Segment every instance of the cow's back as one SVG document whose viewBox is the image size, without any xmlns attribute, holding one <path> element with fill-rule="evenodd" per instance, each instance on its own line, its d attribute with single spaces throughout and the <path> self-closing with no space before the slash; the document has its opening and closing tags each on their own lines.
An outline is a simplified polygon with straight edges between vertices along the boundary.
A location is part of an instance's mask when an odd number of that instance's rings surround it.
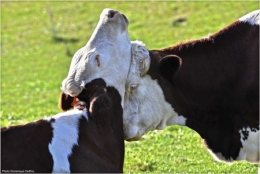
<svg viewBox="0 0 260 174">
<path fill-rule="evenodd" d="M 9 128 L 1 128 L 1 168 L 2 172 L 8 172 L 8 171 L 12 173 L 20 171 L 21 172 L 36 172 L 34 173 L 42 172 L 46 172 L 51 173 L 52 169 L 53 162 L 52 157 L 48 149 L 48 145 L 51 141 L 52 137 L 52 128 L 49 122 L 42 120 L 38 121 L 19 126 L 13 126 Z"/>
</svg>

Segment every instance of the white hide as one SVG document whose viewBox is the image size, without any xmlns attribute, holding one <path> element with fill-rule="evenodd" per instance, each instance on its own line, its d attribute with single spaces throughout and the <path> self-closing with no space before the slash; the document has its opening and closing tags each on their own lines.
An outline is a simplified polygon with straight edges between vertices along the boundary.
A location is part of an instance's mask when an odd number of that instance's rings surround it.
<svg viewBox="0 0 260 174">
<path fill-rule="evenodd" d="M 247 14 L 239 19 L 239 21 L 244 22 L 246 22 L 252 25 L 260 25 L 260 10 L 256 10 L 252 12 Z"/>
<path fill-rule="evenodd" d="M 252 163 L 258 163 L 259 159 L 260 152 L 259 149 L 259 130 L 256 130 L 256 128 L 253 132 L 250 127 L 246 127 L 248 128 L 243 128 L 243 129 L 239 131 L 241 137 L 240 140 L 242 144 L 243 147 L 240 150 L 239 155 L 237 159 L 238 160 L 246 160 Z M 243 136 L 245 135 L 241 132 L 243 131 L 244 132 L 245 130 L 248 134 L 248 136 L 246 137 Z"/>
<path fill-rule="evenodd" d="M 150 65 L 149 58 L 150 60 L 149 53 L 144 46 L 144 45 L 141 41 L 132 42 L 132 56 L 133 54 L 131 65 L 126 84 L 126 89 L 123 120 L 124 122 L 124 127 L 125 139 L 129 141 L 135 140 L 139 140 L 142 136 L 151 130 L 157 129 L 161 130 L 170 125 L 177 124 L 181 125 L 185 125 L 186 118 L 178 115 L 167 101 L 165 100 L 163 92 L 157 81 L 152 79 L 149 75 L 147 75 L 140 77 L 143 71 L 148 71 L 142 69 L 146 69 L 147 65 Z"/>
<path fill-rule="evenodd" d="M 120 12 L 113 11 L 113 17 L 111 17 L 111 9 L 104 9 L 100 16 L 100 19 L 93 33 L 86 46 L 77 51 L 72 60 L 68 76 L 63 80 L 61 89 L 64 92 L 72 96 L 77 96 L 82 90 L 85 84 L 97 78 L 101 78 L 105 81 L 108 86 L 112 86 L 116 88 L 121 96 L 123 106 L 123 102 L 124 96 L 126 79 L 129 71 L 131 59 L 131 43 L 129 38 L 127 29 L 128 25 L 128 21 L 125 16 L 119 13 Z"/>
<path fill-rule="evenodd" d="M 84 117 L 88 120 L 87 114 L 85 110 L 71 110 L 66 112 L 57 114 L 57 115 L 47 118 L 44 119 L 49 122 L 50 122 L 53 129 L 53 137 L 51 142 L 49 145 L 49 150 L 52 156 L 53 160 L 53 173 L 70 173 L 70 170 L 69 157 L 72 153 L 73 146 L 78 145 L 78 137 L 79 133 L 78 131 L 80 118 Z M 54 119 L 54 121 L 51 120 Z"/>
<path fill-rule="evenodd" d="M 231 163 L 235 161 L 245 160 L 250 162 L 253 163 L 259 163 L 259 154 L 260 156 L 259 146 L 260 142 L 259 141 L 259 130 L 256 130 L 252 131 L 251 128 L 247 127 L 248 128 L 242 128 L 244 129 L 238 131 L 240 134 L 240 140 L 242 144 L 242 146 L 239 152 L 238 157 L 235 158 L 237 159 L 230 158 L 232 159 L 226 159 L 220 152 L 216 153 L 215 153 L 209 149 L 207 149 L 208 151 L 215 160 L 219 162 Z M 247 138 L 243 136 L 245 135 L 241 132 L 245 130 L 248 134 Z"/>
</svg>

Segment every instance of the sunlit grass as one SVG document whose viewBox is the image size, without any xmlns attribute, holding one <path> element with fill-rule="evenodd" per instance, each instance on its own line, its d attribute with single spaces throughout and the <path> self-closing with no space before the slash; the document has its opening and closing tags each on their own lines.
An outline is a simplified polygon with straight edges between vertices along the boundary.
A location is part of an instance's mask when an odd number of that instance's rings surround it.
<svg viewBox="0 0 260 174">
<path fill-rule="evenodd" d="M 219 30 L 245 14 L 258 8 L 258 2 L 235 1 L 221 2 L 186 1 L 158 2 L 79 2 L 46 2 L 37 2 L 33 1 L 27 2 L 1 2 L 2 7 L 1 20 L 1 95 L 1 126 L 7 126 L 25 123 L 31 121 L 60 112 L 57 106 L 61 82 L 67 75 L 72 55 L 87 42 L 97 23 L 101 12 L 105 8 L 111 8 L 116 9 L 125 14 L 130 21 L 129 34 L 131 40 L 143 40 L 149 49 L 165 47 L 182 41 L 204 37 Z M 172 126 L 162 131 L 154 131 L 147 134 L 139 142 L 126 142 L 126 147 L 124 172 L 129 173 L 234 173 L 257 173 L 258 166 L 243 162 L 237 162 L 231 165 L 214 161 L 205 148 L 201 139 L 197 133 L 186 127 Z"/>
</svg>

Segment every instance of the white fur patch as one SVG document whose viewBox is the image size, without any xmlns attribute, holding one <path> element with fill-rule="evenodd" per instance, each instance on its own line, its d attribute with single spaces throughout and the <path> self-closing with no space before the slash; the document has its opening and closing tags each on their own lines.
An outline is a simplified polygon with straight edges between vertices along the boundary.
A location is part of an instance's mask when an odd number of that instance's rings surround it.
<svg viewBox="0 0 260 174">
<path fill-rule="evenodd" d="M 249 13 L 239 19 L 239 21 L 244 22 L 246 22 L 252 25 L 260 25 L 260 10 L 256 10 L 254 11 Z"/>
<path fill-rule="evenodd" d="M 132 46 L 132 51 L 131 49 L 132 55 L 132 60 L 133 58 L 136 60 L 132 61 L 132 65 L 130 65 L 134 68 L 130 71 L 136 71 L 136 67 L 138 70 L 137 70 L 140 74 L 140 76 L 144 76 L 146 74 L 150 67 L 151 59 L 150 61 L 149 51 L 145 48 L 145 44 L 141 41 L 136 40 L 131 42 Z"/>
<path fill-rule="evenodd" d="M 239 130 L 240 135 L 241 137 L 240 141 L 241 141 L 243 147 L 240 150 L 239 155 L 237 158 L 237 160 L 246 160 L 252 163 L 258 163 L 259 161 L 259 130 L 255 129 L 251 130 L 251 128 L 249 127 L 245 128 L 241 129 L 243 130 Z"/>
<path fill-rule="evenodd" d="M 46 120 L 50 122 L 53 129 L 53 137 L 51 142 L 49 145 L 49 150 L 52 156 L 54 164 L 53 165 L 53 173 L 70 173 L 70 166 L 69 161 L 68 159 L 72 152 L 72 149 L 74 145 L 78 145 L 78 137 L 79 131 L 78 133 L 79 119 L 83 117 L 87 118 L 88 119 L 86 111 L 78 110 L 69 110 L 71 111 L 64 112 L 45 119 Z M 51 122 L 51 118 L 52 119 L 56 120 L 53 122 Z"/>
</svg>

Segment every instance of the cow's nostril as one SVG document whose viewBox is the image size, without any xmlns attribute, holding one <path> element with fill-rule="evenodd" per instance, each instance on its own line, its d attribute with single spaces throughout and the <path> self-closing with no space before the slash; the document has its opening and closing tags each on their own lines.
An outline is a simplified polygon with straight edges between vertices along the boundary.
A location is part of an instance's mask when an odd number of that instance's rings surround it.
<svg viewBox="0 0 260 174">
<path fill-rule="evenodd" d="M 118 11 L 110 10 L 108 12 L 108 16 L 109 18 L 113 18 L 114 16 L 117 12 Z"/>
</svg>

